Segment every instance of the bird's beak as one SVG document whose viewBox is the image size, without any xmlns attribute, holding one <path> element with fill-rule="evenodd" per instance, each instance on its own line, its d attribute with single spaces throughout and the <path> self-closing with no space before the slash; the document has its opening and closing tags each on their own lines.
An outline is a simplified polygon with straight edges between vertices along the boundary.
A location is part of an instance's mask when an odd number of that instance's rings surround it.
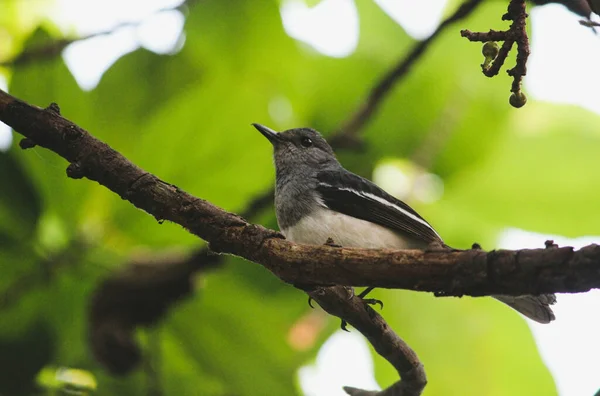
<svg viewBox="0 0 600 396">
<path fill-rule="evenodd" d="M 274 145 L 280 142 L 281 142 L 281 138 L 277 132 L 267 127 L 260 124 L 255 123 L 251 124 L 263 135 Z"/>
</svg>

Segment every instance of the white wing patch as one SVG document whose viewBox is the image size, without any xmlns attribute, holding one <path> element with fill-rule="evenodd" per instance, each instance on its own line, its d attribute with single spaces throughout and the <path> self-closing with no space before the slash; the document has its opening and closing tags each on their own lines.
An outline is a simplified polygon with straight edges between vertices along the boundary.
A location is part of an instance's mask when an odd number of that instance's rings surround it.
<svg viewBox="0 0 600 396">
<path fill-rule="evenodd" d="M 441 241 L 441 237 L 439 235 L 426 221 L 402 208 L 395 204 L 373 194 L 366 192 L 360 192 L 351 188 L 334 186 L 330 184 L 321 182 L 319 184 L 322 186 L 350 192 L 358 196 L 365 198 L 371 199 L 381 203 L 398 211 L 404 215 L 416 221 L 430 229 Z"/>
</svg>

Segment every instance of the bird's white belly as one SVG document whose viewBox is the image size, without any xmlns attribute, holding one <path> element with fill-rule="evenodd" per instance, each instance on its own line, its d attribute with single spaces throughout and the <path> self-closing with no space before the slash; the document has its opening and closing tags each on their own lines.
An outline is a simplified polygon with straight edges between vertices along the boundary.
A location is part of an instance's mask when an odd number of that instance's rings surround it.
<svg viewBox="0 0 600 396">
<path fill-rule="evenodd" d="M 323 245 L 329 237 L 337 244 L 346 247 L 381 248 L 402 249 L 416 247 L 411 243 L 394 232 L 382 226 L 324 208 L 318 208 L 309 215 L 305 217 L 293 226 L 281 230 L 288 240 L 298 243 L 306 244 Z"/>
</svg>

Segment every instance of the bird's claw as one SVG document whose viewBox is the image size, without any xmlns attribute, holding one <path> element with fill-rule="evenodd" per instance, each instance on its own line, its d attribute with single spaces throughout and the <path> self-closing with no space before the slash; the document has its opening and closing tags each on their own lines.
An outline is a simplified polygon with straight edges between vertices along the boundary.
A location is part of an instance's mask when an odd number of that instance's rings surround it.
<svg viewBox="0 0 600 396">
<path fill-rule="evenodd" d="M 340 326 L 343 331 L 350 332 L 347 328 L 348 322 L 343 319 L 342 318 L 341 325 L 342 326 Z"/>
<path fill-rule="evenodd" d="M 383 309 L 384 306 L 382 301 L 377 299 L 370 298 L 368 299 L 363 299 L 362 301 L 367 305 L 377 305 L 377 303 L 380 307 L 380 309 Z"/>
<path fill-rule="evenodd" d="M 379 305 L 381 310 L 382 308 L 383 310 L 383 302 L 380 300 L 372 298 L 363 298 L 359 296 L 358 296 L 365 305 L 365 309 L 366 308 L 368 313 L 372 316 L 375 312 L 369 307 L 372 305 Z M 348 324 L 346 320 L 342 319 L 341 322 L 341 326 L 340 326 L 343 331 L 349 332 L 350 331 L 346 328 Z"/>
<path fill-rule="evenodd" d="M 311 299 L 313 298 L 309 296 L 308 299 L 308 305 L 312 308 L 314 309 L 315 308 L 312 304 L 313 299 Z"/>
<path fill-rule="evenodd" d="M 347 293 L 347 299 L 348 301 L 352 299 L 355 295 L 355 292 L 353 287 L 346 287 L 348 286 L 344 287 L 344 288 Z"/>
</svg>

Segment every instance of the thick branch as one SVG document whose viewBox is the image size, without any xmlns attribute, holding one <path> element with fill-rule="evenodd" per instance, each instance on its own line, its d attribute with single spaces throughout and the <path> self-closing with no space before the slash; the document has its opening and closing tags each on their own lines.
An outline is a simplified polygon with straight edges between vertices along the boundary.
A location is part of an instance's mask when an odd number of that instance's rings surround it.
<svg viewBox="0 0 600 396">
<path fill-rule="evenodd" d="M 247 223 L 243 218 L 223 210 L 202 199 L 197 198 L 141 169 L 104 143 L 96 139 L 84 130 L 59 115 L 55 105 L 45 109 L 30 106 L 0 90 L 0 119 L 37 144 L 55 152 L 71 162 L 67 169 L 68 176 L 74 178 L 86 177 L 103 185 L 159 220 L 168 220 L 181 225 L 196 235 L 208 241 L 213 250 L 240 256 L 263 265 L 288 283 L 307 285 L 328 285 L 369 286 L 407 289 L 442 293 L 446 295 L 475 295 L 504 294 L 515 295 L 557 292 L 581 292 L 600 286 L 600 247 L 591 245 L 578 251 L 568 248 L 559 248 L 485 252 L 478 250 L 461 251 L 439 250 L 426 251 L 412 250 L 399 251 L 300 245 L 284 240 L 281 234 L 258 225 Z"/>
<path fill-rule="evenodd" d="M 36 144 L 53 149 L 72 162 L 67 169 L 68 176 L 78 178 L 86 176 L 105 185 L 158 218 L 183 220 L 181 225 L 202 235 L 216 235 L 212 246 L 232 247 L 231 243 L 236 239 L 250 251 L 269 251 L 264 241 L 280 241 L 294 249 L 294 245 L 282 240 L 279 234 L 261 227 L 248 224 L 240 218 L 193 197 L 134 166 L 122 156 L 75 125 L 59 116 L 58 106 L 52 105 L 44 110 L 23 103 L 0 90 L 0 119 L 23 132 L 29 139 L 21 147 L 31 147 Z M 129 271 L 105 282 L 95 296 L 90 313 L 92 326 L 91 341 L 96 357 L 115 373 L 126 373 L 140 360 L 140 352 L 132 334 L 133 327 L 141 323 L 152 323 L 169 303 L 182 297 L 190 289 L 189 276 L 192 260 L 174 261 L 175 270 L 161 266 L 135 272 L 135 266 L 127 267 Z M 380 316 L 365 314 L 369 308 L 355 297 L 351 304 L 331 291 L 310 293 L 329 312 L 341 316 L 365 334 L 377 349 L 398 371 L 402 380 L 386 390 L 381 395 L 419 396 L 426 382 L 424 370 L 413 351 L 388 327 Z M 148 278 L 138 282 L 140 275 L 151 278 L 156 287 L 148 288 Z M 352 395 L 367 394 L 360 390 L 348 388 L 347 392 Z M 198 261 L 204 263 L 211 260 L 208 256 Z M 156 298 L 146 296 L 149 289 Z M 174 205 L 172 209 L 164 207 L 169 204 Z M 223 238 L 223 244 L 214 243 Z"/>
<path fill-rule="evenodd" d="M 156 323 L 173 304 L 192 293 L 193 287 L 192 276 L 212 269 L 220 264 L 219 257 L 209 253 L 205 247 L 191 256 L 170 253 L 156 256 L 137 258 L 102 282 L 94 293 L 90 304 L 89 321 L 89 343 L 96 359 L 113 373 L 122 374 L 129 372 L 139 363 L 142 355 L 140 349 L 135 340 L 134 331 L 137 326 L 143 325 L 147 326 Z"/>
<path fill-rule="evenodd" d="M 42 110 L 18 100 L 0 90 L 0 119 L 27 137 L 23 148 L 36 144 L 54 151 L 69 161 L 67 175 L 73 178 L 85 177 L 96 181 L 160 220 L 166 219 L 177 223 L 209 242 L 214 250 L 235 254 L 262 264 L 286 282 L 304 285 L 341 285 L 392 287 L 431 291 L 444 295 L 523 294 L 562 291 L 583 291 L 600 285 L 600 246 L 593 245 L 575 252 L 570 248 L 555 248 L 517 251 L 483 252 L 478 250 L 464 251 L 392 251 L 296 245 L 283 239 L 279 233 L 254 225 L 203 200 L 196 198 L 144 171 L 104 143 L 94 138 L 85 131 L 59 115 L 58 106 L 54 105 Z M 339 298 L 316 295 L 312 297 L 324 306 L 326 310 L 347 320 L 367 336 L 379 353 L 391 362 L 401 375 L 402 380 L 379 394 L 348 388 L 347 392 L 353 395 L 419 395 L 426 381 L 422 367 L 410 349 L 380 320 L 357 311 L 349 304 L 341 304 Z M 109 333 L 110 347 L 136 352 L 130 327 L 116 327 Z M 186 286 L 178 285 L 170 298 L 178 299 Z M 125 366 L 139 358 L 134 355 L 123 357 Z M 121 318 L 110 316 L 116 325 L 124 323 Z M 109 326 L 112 320 L 105 320 L 102 325 Z"/>
<path fill-rule="evenodd" d="M 196 271 L 203 268 L 203 257 L 207 259 L 214 265 L 220 262 L 222 256 L 208 256 L 206 248 L 201 248 L 197 253 L 186 261 L 174 265 L 170 260 L 159 265 L 166 268 L 167 274 L 150 269 L 137 268 L 138 272 L 152 275 L 132 278 L 127 275 L 130 271 L 118 272 L 102 283 L 100 288 L 96 291 L 90 313 L 91 325 L 90 339 L 95 354 L 111 371 L 119 373 L 127 372 L 136 366 L 140 358 L 140 352 L 134 337 L 133 331 L 137 325 L 146 325 L 159 319 L 172 304 L 189 294 L 189 288 L 183 287 L 181 293 L 174 293 L 177 288 L 189 284 L 189 280 Z M 443 30 L 453 22 L 470 14 L 480 1 L 469 1 L 441 25 L 431 37 L 419 43 L 392 68 L 374 88 L 368 99 L 368 112 L 362 106 L 351 116 L 352 120 L 339 130 L 333 137 L 331 142 L 335 147 L 354 146 L 348 142 L 355 141 L 358 134 L 393 87 L 407 75 L 410 68 L 426 51 Z M 242 217 L 249 218 L 272 202 L 273 189 L 255 197 L 243 213 Z M 420 386 L 409 386 L 412 377 L 406 375 L 402 367 L 395 366 L 403 380 L 386 391 L 408 389 L 423 390 Z M 317 299 L 324 306 L 330 306 L 332 301 L 326 301 L 328 294 Z M 369 320 L 362 326 L 356 320 L 349 320 L 357 327 L 361 328 L 369 325 Z M 424 371 L 419 363 L 419 374 L 415 378 L 425 378 Z M 410 351 L 414 361 L 419 362 L 407 345 L 406 350 Z M 359 394 L 357 389 L 347 391 L 352 394 Z M 402 349 L 394 355 L 404 356 Z M 370 339 L 378 340 L 378 336 L 372 335 Z M 335 295 L 331 295 L 333 302 L 337 301 Z M 156 295 L 161 297 L 157 303 Z M 139 312 L 143 312 L 144 316 L 140 317 Z M 145 309 L 139 310 L 140 304 Z M 411 393 L 418 395 L 421 391 Z M 330 309 L 329 313 L 337 314 Z"/>
<path fill-rule="evenodd" d="M 112 372 L 118 374 L 124 374 L 135 368 L 141 360 L 141 350 L 135 339 L 134 330 L 139 326 L 148 326 L 157 323 L 175 303 L 193 294 L 193 278 L 197 278 L 199 273 L 206 272 L 222 265 L 224 256 L 214 254 L 205 246 L 198 249 L 191 255 L 182 255 L 170 252 L 158 255 L 154 254 L 148 257 L 137 257 L 101 282 L 93 295 L 89 313 L 90 329 L 89 340 L 96 359 Z M 266 206 L 266 202 L 272 202 L 272 194 L 268 193 L 256 197 L 241 215 L 245 217 L 252 216 Z M 0 309 L 2 299 L 0 295 Z"/>
<path fill-rule="evenodd" d="M 354 396 L 417 396 L 421 394 L 427 382 L 423 366 L 412 349 L 390 328 L 382 317 L 367 305 L 358 297 L 353 294 L 351 289 L 338 286 L 319 288 L 307 292 L 324 310 L 333 315 L 343 318 L 363 334 L 373 346 L 377 353 L 390 362 L 399 373 L 401 380 L 383 391 L 366 391 L 350 387 L 344 388 L 347 393 Z"/>
</svg>

